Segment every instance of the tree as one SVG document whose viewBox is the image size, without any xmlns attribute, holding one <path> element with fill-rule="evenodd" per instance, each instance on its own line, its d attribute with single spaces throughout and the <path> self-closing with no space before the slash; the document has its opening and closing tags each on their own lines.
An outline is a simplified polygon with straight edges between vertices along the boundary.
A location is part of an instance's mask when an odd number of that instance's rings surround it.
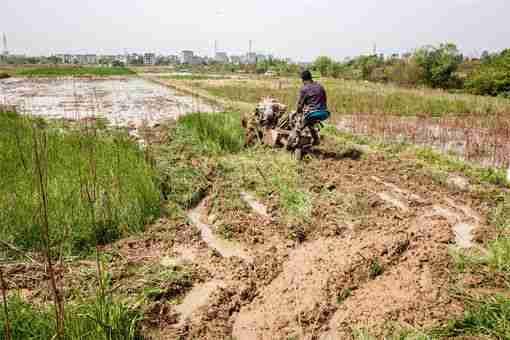
<svg viewBox="0 0 510 340">
<path fill-rule="evenodd" d="M 328 76 L 331 69 L 331 65 L 335 62 L 332 59 L 326 56 L 320 56 L 315 60 L 313 68 L 318 71 L 321 75 L 322 76 Z"/>
<path fill-rule="evenodd" d="M 471 92 L 475 94 L 510 97 L 510 49 L 507 49 L 498 54 L 491 55 L 490 58 L 484 61 L 477 70 L 473 71 L 469 76 L 465 86 Z"/>
<path fill-rule="evenodd" d="M 464 58 L 459 52 L 455 44 L 449 43 L 445 44 L 441 44 L 439 47 L 429 46 L 424 47 L 417 50 L 414 55 L 414 59 L 417 64 L 423 71 L 423 82 L 427 85 L 436 88 L 445 88 L 454 87 L 459 80 L 455 77 L 455 73 Z"/>
</svg>

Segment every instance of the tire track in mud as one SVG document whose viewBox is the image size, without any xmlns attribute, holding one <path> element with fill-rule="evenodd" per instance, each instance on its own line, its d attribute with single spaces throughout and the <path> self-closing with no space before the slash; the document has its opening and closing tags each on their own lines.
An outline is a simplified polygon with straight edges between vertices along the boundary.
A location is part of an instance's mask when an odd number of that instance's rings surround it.
<svg viewBox="0 0 510 340">
<path fill-rule="evenodd" d="M 460 204 L 445 195 L 440 203 L 430 204 L 420 196 L 400 188 L 394 184 L 385 182 L 377 177 L 371 177 L 374 181 L 391 190 L 393 196 L 384 201 L 401 210 L 408 211 L 402 208 L 416 204 L 420 205 L 411 221 L 408 233 L 411 237 L 409 247 L 401 262 L 391 268 L 375 280 L 366 283 L 344 302 L 331 319 L 320 339 L 327 340 L 351 337 L 354 329 L 369 329 L 372 334 L 383 335 L 385 324 L 389 321 L 421 326 L 430 325 L 435 320 L 446 319 L 460 310 L 452 306 L 447 289 L 449 274 L 447 270 L 449 259 L 448 253 L 453 233 L 457 248 L 469 248 L 473 246 L 471 231 L 475 230 L 482 222 L 480 215 L 466 205 Z"/>
<path fill-rule="evenodd" d="M 353 326 L 368 327 L 380 335 L 387 321 L 391 320 L 421 325 L 451 316 L 453 308 L 447 289 L 448 279 L 449 249 L 454 238 L 458 248 L 472 247 L 472 235 L 459 229 L 469 226 L 466 230 L 473 231 L 482 220 L 470 207 L 457 203 L 445 195 L 439 204 L 434 204 L 434 195 L 424 197 L 372 176 L 375 196 L 386 204 L 376 208 L 405 221 L 387 231 L 369 229 L 372 234 L 352 230 L 348 238 L 322 239 L 310 242 L 290 253 L 282 272 L 272 283 L 262 289 L 255 300 L 243 309 L 235 318 L 232 335 L 238 339 L 284 339 L 294 336 L 305 339 L 328 339 L 351 338 Z M 385 269 L 381 276 L 373 279 L 367 274 L 375 260 Z M 338 306 L 334 300 L 336 295 L 343 295 L 343 291 L 349 291 L 349 296 Z M 356 263 L 355 258 L 363 258 L 363 263 Z M 397 209 L 392 212 L 386 211 L 389 206 Z"/>
<path fill-rule="evenodd" d="M 200 232 L 203 240 L 211 248 L 217 251 L 223 257 L 229 258 L 230 257 L 237 257 L 249 262 L 253 260 L 251 255 L 241 246 L 243 245 L 234 242 L 228 241 L 216 236 L 213 232 L 212 227 L 203 221 L 207 219 L 206 207 L 207 197 L 198 204 L 198 206 L 188 212 L 188 216 L 191 221 Z"/>
</svg>

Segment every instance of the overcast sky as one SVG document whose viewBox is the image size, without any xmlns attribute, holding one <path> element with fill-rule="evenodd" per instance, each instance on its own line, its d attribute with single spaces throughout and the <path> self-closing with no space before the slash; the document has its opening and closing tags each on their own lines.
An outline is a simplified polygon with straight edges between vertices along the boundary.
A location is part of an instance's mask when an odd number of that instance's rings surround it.
<svg viewBox="0 0 510 340">
<path fill-rule="evenodd" d="M 154 51 L 160 53 L 174 53 L 183 49 L 190 49 L 205 54 L 212 54 L 215 39 L 220 49 L 232 53 L 245 53 L 248 49 L 248 40 L 254 40 L 254 50 L 304 61 L 311 60 L 319 55 L 328 55 L 338 59 L 370 52 L 375 42 L 379 53 L 405 52 L 421 45 L 450 41 L 456 43 L 464 53 L 471 55 L 487 50 L 499 50 L 510 46 L 510 0 L 358 0 L 350 1 L 328 0 L 66 0 L 0 0 L 0 32 L 6 32 L 11 53 L 42 54 L 72 52 L 114 53 Z"/>
</svg>

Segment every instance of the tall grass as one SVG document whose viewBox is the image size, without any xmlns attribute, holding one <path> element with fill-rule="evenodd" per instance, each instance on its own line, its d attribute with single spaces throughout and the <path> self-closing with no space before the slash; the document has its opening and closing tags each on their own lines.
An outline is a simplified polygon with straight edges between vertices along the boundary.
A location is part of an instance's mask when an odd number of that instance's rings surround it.
<svg viewBox="0 0 510 340">
<path fill-rule="evenodd" d="M 449 114 L 510 114 L 510 100 L 502 98 L 494 98 L 463 94 L 453 94 L 441 90 L 400 88 L 396 86 L 357 81 L 324 79 L 319 81 L 327 88 L 329 108 L 335 113 L 348 115 L 361 113 L 366 114 L 386 114 L 402 116 L 428 115 L 437 117 Z M 254 103 L 267 96 L 273 96 L 291 107 L 295 106 L 301 85 L 300 81 L 289 79 L 271 81 L 261 80 L 242 81 L 237 80 L 213 82 L 209 80 L 204 82 L 196 81 L 190 83 L 195 86 L 206 90 L 213 95 L 235 101 Z"/>
<path fill-rule="evenodd" d="M 452 321 L 444 327 L 438 328 L 431 332 L 435 336 L 443 338 L 451 338 L 463 336 L 489 336 L 495 339 L 510 339 L 510 298 L 499 295 L 494 296 L 487 296 L 482 299 L 469 297 L 463 297 L 468 308 L 464 315 L 461 319 Z"/>
<path fill-rule="evenodd" d="M 85 252 L 95 245 L 110 242 L 125 234 L 142 230 L 145 223 L 159 214 L 159 190 L 154 170 L 145 162 L 143 153 L 124 134 L 99 132 L 94 127 L 81 131 L 64 130 L 47 125 L 44 121 L 23 117 L 10 113 L 0 113 L 0 174 L 0 237 L 5 241 L 22 249 L 44 250 L 43 224 L 45 219 L 41 219 L 41 194 L 46 195 L 47 217 L 51 246 L 59 245 L 62 254 Z M 37 175 L 42 165 L 44 173 L 44 190 L 38 190 Z M 91 215 L 91 204 L 95 207 Z M 38 158 L 35 149 L 40 151 Z"/>
<path fill-rule="evenodd" d="M 333 114 L 331 120 L 343 130 L 352 133 L 372 136 L 388 141 L 404 138 L 415 144 L 431 145 L 445 152 L 454 151 L 466 159 L 486 165 L 505 168 L 510 165 L 510 126 L 507 121 L 510 110 L 510 99 L 450 93 L 441 90 L 400 88 L 392 85 L 386 85 L 364 82 L 324 79 L 322 81 L 328 92 L 328 105 Z M 239 107 L 243 103 L 250 103 L 254 104 L 264 97 L 271 96 L 294 109 L 301 84 L 297 80 L 289 79 L 267 80 L 253 79 L 248 81 L 244 80 L 216 81 L 188 81 L 188 86 L 196 86 L 216 97 L 228 100 Z"/>
<path fill-rule="evenodd" d="M 16 76 L 35 77 L 55 77 L 78 76 L 95 76 L 99 77 L 118 76 L 126 76 L 136 74 L 132 70 L 122 67 L 44 67 L 42 68 L 30 68 L 17 70 L 15 74 Z"/>
<path fill-rule="evenodd" d="M 183 142 L 188 143 L 194 147 L 194 149 L 209 154 L 235 153 L 240 151 L 244 145 L 244 133 L 241 124 L 240 114 L 236 113 L 193 113 L 180 118 L 177 127 L 177 136 Z"/>
<path fill-rule="evenodd" d="M 244 137 L 239 114 L 235 113 L 194 113 L 180 118 L 175 126 L 170 128 L 170 140 L 168 144 L 158 148 L 158 153 L 157 167 L 162 177 L 163 194 L 170 200 L 175 202 L 184 208 L 189 208 L 200 202 L 210 185 L 206 175 L 215 164 L 213 157 L 238 152 L 244 147 Z"/>
<path fill-rule="evenodd" d="M 66 325 L 63 339 L 100 340 L 138 340 L 143 339 L 140 332 L 140 325 L 141 317 L 137 312 L 132 310 L 125 305 L 114 300 L 109 296 L 104 296 L 99 294 L 93 299 L 80 302 L 76 304 L 68 304 L 66 310 Z M 55 321 L 52 308 L 38 306 L 28 303 L 15 294 L 9 300 L 7 306 L 9 312 L 10 330 L 12 339 L 21 340 L 50 340 L 55 338 Z M 0 339 L 6 339 L 5 326 L 6 319 L 4 312 L 0 312 Z"/>
</svg>

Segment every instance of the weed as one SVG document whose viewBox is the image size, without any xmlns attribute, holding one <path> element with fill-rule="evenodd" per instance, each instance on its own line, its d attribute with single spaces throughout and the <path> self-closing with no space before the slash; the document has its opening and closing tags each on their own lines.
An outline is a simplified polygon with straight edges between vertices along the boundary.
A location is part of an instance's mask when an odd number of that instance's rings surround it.
<svg viewBox="0 0 510 340">
<path fill-rule="evenodd" d="M 510 227 L 510 197 L 505 194 L 501 194 L 494 198 L 495 203 L 496 201 L 496 206 L 492 209 L 489 215 L 489 222 L 497 227 L 501 229 L 506 229 Z"/>
<path fill-rule="evenodd" d="M 154 300 L 171 300 L 180 297 L 190 289 L 193 285 L 193 279 L 192 274 L 188 269 L 180 267 L 176 267 L 168 269 L 157 266 L 157 267 L 151 269 L 146 275 L 150 277 L 146 282 L 146 287 L 144 290 L 144 295 L 147 299 Z"/>
<path fill-rule="evenodd" d="M 488 296 L 481 299 L 465 296 L 464 299 L 468 308 L 462 319 L 452 321 L 443 327 L 439 327 L 430 332 L 432 335 L 446 338 L 464 336 L 479 336 L 484 335 L 493 337 L 497 339 L 506 339 L 510 338 L 510 300 L 506 297 L 497 295 L 495 296 Z"/>
<path fill-rule="evenodd" d="M 337 296 L 337 303 L 340 304 L 341 304 L 352 295 L 353 290 L 350 288 L 345 288 L 347 289 L 343 289 Z"/>
<path fill-rule="evenodd" d="M 510 238 L 506 237 L 501 237 L 488 243 L 487 250 L 480 255 L 475 255 L 471 254 L 469 255 L 459 252 L 452 252 L 452 254 L 456 267 L 459 272 L 463 272 L 470 267 L 477 267 L 484 266 L 491 271 L 503 274 L 510 279 Z"/>
<path fill-rule="evenodd" d="M 229 224 L 225 223 L 223 223 L 216 227 L 216 233 L 222 236 L 222 238 L 229 240 L 233 238 L 235 233 L 235 230 L 233 226 Z"/>
<path fill-rule="evenodd" d="M 492 269 L 496 271 L 505 274 L 510 280 L 510 238 L 506 237 L 501 237 L 491 242 L 489 245 L 487 254 L 484 258 L 484 262 Z"/>
<path fill-rule="evenodd" d="M 374 259 L 373 261 L 372 259 L 369 269 L 369 275 L 370 279 L 374 279 L 382 274 L 384 270 L 378 259 Z"/>
</svg>

